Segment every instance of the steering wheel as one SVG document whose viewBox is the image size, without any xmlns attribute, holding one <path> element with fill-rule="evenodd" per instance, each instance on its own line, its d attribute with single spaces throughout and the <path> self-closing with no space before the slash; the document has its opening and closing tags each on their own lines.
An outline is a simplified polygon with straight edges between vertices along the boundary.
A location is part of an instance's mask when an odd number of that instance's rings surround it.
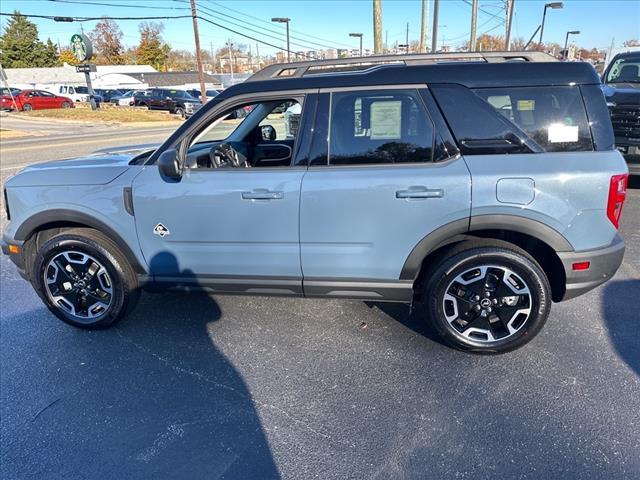
<svg viewBox="0 0 640 480">
<path fill-rule="evenodd" d="M 238 168 L 245 168 L 250 166 L 246 156 L 237 150 L 231 142 L 221 143 L 211 149 L 209 154 L 212 165 L 215 168 L 233 167 Z"/>
</svg>

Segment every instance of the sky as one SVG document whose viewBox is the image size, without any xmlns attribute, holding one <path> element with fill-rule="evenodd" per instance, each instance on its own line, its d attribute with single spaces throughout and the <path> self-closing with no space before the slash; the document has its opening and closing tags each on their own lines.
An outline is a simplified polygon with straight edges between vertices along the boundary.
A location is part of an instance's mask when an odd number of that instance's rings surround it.
<svg viewBox="0 0 640 480">
<path fill-rule="evenodd" d="M 349 37 L 350 32 L 363 32 L 363 48 L 373 48 L 372 0 L 195 0 L 202 15 L 221 25 L 257 38 L 276 46 L 286 47 L 284 24 L 270 23 L 272 17 L 290 17 L 292 51 L 326 48 L 358 48 L 358 39 Z M 630 39 L 640 39 L 640 0 L 564 0 L 564 9 L 547 10 L 543 41 L 564 44 L 566 30 L 580 30 L 580 35 L 571 38 L 580 47 L 604 49 Z M 24 14 L 89 17 L 110 16 L 174 16 L 190 14 L 188 0 L 1 0 L 0 11 L 5 14 L 17 10 Z M 389 44 L 405 43 L 407 22 L 410 42 L 419 38 L 421 6 L 420 0 L 382 0 L 383 33 Z M 458 46 L 469 39 L 472 0 L 440 0 L 438 45 Z M 548 0 L 515 0 L 512 38 L 521 37 L 528 40 L 541 22 L 544 5 Z M 504 0 L 479 0 L 478 35 L 485 33 L 504 35 Z M 175 49 L 195 50 L 191 18 L 160 20 L 164 25 L 163 38 Z M 255 54 L 256 41 L 199 20 L 201 48 L 220 48 L 228 40 L 249 46 Z M 41 40 L 48 38 L 66 47 L 72 34 L 80 31 L 80 23 L 57 23 L 49 19 L 32 19 L 38 26 Z M 124 35 L 123 42 L 126 46 L 138 45 L 138 20 L 118 20 Z M 277 49 L 261 43 L 258 50 L 261 55 L 273 54 Z M 96 21 L 82 22 L 85 32 L 91 31 Z M 430 27 L 433 20 L 433 0 L 429 0 L 430 6 Z M 1 17 L 0 22 L 3 28 L 9 17 Z"/>
</svg>

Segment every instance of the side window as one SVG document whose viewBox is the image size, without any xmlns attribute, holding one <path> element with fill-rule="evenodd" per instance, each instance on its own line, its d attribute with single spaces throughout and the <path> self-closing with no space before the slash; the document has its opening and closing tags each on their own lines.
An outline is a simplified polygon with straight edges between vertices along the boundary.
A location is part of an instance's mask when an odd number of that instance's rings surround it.
<svg viewBox="0 0 640 480">
<path fill-rule="evenodd" d="M 495 110 L 521 129 L 546 152 L 573 151 L 589 151 L 593 149 L 589 125 L 579 87 L 575 86 L 562 86 L 558 87 L 530 87 L 477 89 L 476 94 L 491 105 Z"/>
<path fill-rule="evenodd" d="M 284 102 L 278 105 L 260 122 L 259 126 L 272 126 L 276 132 L 275 141 L 291 140 L 295 140 L 297 135 L 302 111 L 302 105 L 298 102 L 293 100 Z"/>
<path fill-rule="evenodd" d="M 356 92 L 334 93 L 331 96 L 329 147 L 329 165 L 350 165 L 432 162 L 434 139 L 434 127 L 417 92 L 413 90 L 381 90 Z"/>
</svg>

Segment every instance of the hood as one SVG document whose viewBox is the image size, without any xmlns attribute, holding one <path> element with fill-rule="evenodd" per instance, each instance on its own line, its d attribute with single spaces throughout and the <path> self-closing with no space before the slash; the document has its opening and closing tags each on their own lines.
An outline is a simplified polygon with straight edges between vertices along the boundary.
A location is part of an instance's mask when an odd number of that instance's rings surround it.
<svg viewBox="0 0 640 480">
<path fill-rule="evenodd" d="M 610 83 L 603 85 L 603 92 L 606 98 L 607 102 L 612 102 L 618 104 L 640 104 L 640 84 L 636 83 Z"/>
<path fill-rule="evenodd" d="M 103 185 L 112 181 L 131 167 L 128 163 L 136 156 L 132 154 L 120 154 L 108 155 L 104 154 L 73 159 L 53 161 L 30 165 L 7 181 L 6 185 L 10 187 L 37 186 L 61 186 L 84 185 Z"/>
</svg>

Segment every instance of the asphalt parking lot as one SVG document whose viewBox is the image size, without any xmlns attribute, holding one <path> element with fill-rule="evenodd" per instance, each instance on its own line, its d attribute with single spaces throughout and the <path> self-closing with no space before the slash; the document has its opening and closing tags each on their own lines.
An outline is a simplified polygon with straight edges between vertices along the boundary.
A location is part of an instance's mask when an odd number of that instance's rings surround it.
<svg viewBox="0 0 640 480">
<path fill-rule="evenodd" d="M 317 300 L 145 293 L 136 311 L 113 329 L 95 332 L 78 331 L 53 318 L 5 256 L 0 257 L 0 328 L 1 474 L 3 479 L 34 478 L 309 479 L 380 478 L 640 478 L 640 182 L 634 182 L 623 214 L 622 233 L 627 243 L 626 260 L 613 281 L 581 298 L 555 305 L 546 327 L 530 344 L 510 354 L 488 357 L 464 354 L 440 345 L 418 315 L 406 307 L 341 300 Z"/>
</svg>

